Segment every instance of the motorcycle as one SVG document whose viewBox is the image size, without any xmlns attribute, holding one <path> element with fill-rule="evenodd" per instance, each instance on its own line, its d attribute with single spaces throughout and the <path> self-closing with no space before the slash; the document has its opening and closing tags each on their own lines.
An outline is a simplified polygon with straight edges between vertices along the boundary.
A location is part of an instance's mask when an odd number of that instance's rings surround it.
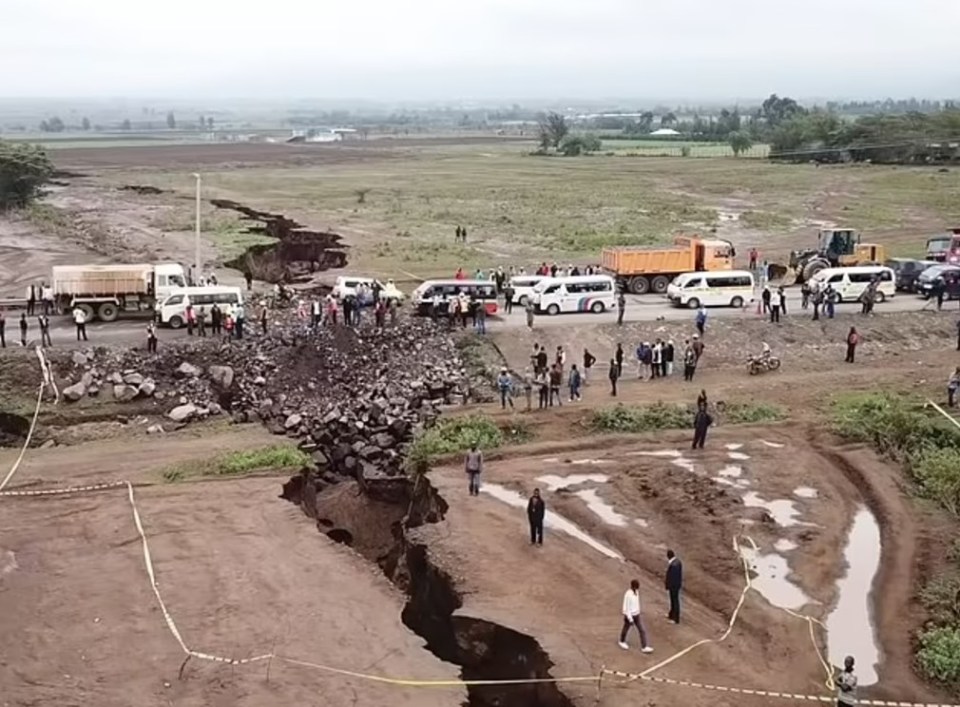
<svg viewBox="0 0 960 707">
<path fill-rule="evenodd" d="M 756 375 L 765 372 L 778 370 L 781 365 L 781 360 L 772 354 L 766 356 L 762 355 L 752 355 L 748 357 L 747 364 L 749 375 Z"/>
</svg>

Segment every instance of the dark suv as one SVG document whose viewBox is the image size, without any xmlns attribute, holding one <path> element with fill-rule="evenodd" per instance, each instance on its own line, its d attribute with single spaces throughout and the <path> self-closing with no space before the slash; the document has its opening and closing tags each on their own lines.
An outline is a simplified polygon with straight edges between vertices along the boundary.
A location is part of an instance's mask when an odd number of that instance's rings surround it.
<svg viewBox="0 0 960 707">
<path fill-rule="evenodd" d="M 932 261 L 901 258 L 893 258 L 885 261 L 884 265 L 891 268 L 895 274 L 896 289 L 899 291 L 912 292 L 916 291 L 916 281 L 922 271 L 933 265 L 939 264 Z"/>
</svg>

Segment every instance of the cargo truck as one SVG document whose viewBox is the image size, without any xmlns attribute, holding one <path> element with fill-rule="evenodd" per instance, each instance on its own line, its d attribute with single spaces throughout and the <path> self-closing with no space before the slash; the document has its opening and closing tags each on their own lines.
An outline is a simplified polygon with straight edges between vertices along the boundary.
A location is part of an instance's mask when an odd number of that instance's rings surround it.
<svg viewBox="0 0 960 707">
<path fill-rule="evenodd" d="M 57 311 L 66 312 L 78 307 L 84 311 L 88 321 L 100 320 L 106 322 L 116 321 L 121 311 L 153 311 L 156 303 L 161 301 L 176 289 L 186 287 L 185 269 L 178 263 L 128 264 L 54 266 L 52 274 L 52 287 Z"/>
<path fill-rule="evenodd" d="M 620 288 L 635 294 L 645 294 L 649 292 L 664 294 L 673 278 L 682 273 L 733 269 L 733 248 L 730 242 L 719 239 L 706 239 L 688 236 L 677 236 L 673 246 L 627 247 L 604 248 L 601 254 L 601 266 L 615 277 Z"/>
</svg>

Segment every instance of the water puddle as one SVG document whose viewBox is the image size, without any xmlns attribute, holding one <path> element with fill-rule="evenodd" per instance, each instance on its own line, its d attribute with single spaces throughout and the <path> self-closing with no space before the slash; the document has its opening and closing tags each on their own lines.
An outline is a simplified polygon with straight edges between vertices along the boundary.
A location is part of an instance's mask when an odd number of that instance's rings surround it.
<svg viewBox="0 0 960 707">
<path fill-rule="evenodd" d="M 634 523 L 638 526 L 642 528 L 648 528 L 649 526 L 649 522 L 643 519 L 638 518 L 634 520 Z"/>
<path fill-rule="evenodd" d="M 778 553 L 784 553 L 789 552 L 794 550 L 798 547 L 797 543 L 785 538 L 783 538 L 776 541 L 774 548 Z"/>
<path fill-rule="evenodd" d="M 815 488 L 809 487 L 804 487 L 802 486 L 794 489 L 793 494 L 799 498 L 809 499 L 818 498 L 818 492 Z"/>
<path fill-rule="evenodd" d="M 595 514 L 608 524 L 619 527 L 626 527 L 628 524 L 628 518 L 620 513 L 616 512 L 612 506 L 599 497 L 596 489 L 585 489 L 575 492 L 577 496 L 584 500 L 589 510 Z"/>
<path fill-rule="evenodd" d="M 545 527 L 562 532 L 582 542 L 605 556 L 622 561 L 623 557 L 620 553 L 608 547 L 596 540 L 573 523 L 562 516 L 548 509 L 545 515 L 544 523 Z M 526 508 L 528 500 L 518 492 L 506 488 L 497 484 L 485 483 L 481 487 L 481 491 L 515 508 Z"/>
<path fill-rule="evenodd" d="M 687 471 L 691 472 L 695 471 L 695 462 L 691 459 L 680 457 L 671 461 L 671 465 L 672 464 Z"/>
<path fill-rule="evenodd" d="M 8 551 L 0 551 L 0 577 L 1 577 L 18 569 L 18 562 L 17 564 L 15 553 L 12 551 L 6 550 Z"/>
<path fill-rule="evenodd" d="M 596 465 L 609 464 L 613 462 L 611 460 L 597 459 L 581 459 L 579 460 L 575 460 L 568 462 L 574 465 Z"/>
<path fill-rule="evenodd" d="M 669 450 L 643 451 L 631 452 L 627 454 L 630 456 L 644 456 L 670 458 L 679 458 L 683 456 L 681 451 L 674 449 Z"/>
<path fill-rule="evenodd" d="M 732 451 L 728 453 L 728 457 L 733 460 L 740 461 L 749 460 L 750 456 L 746 454 L 741 452 Z"/>
<path fill-rule="evenodd" d="M 759 440 L 761 444 L 771 448 L 782 448 L 786 445 L 779 443 L 772 442 L 765 440 Z"/>
<path fill-rule="evenodd" d="M 725 445 L 726 450 L 734 451 L 742 448 L 744 444 L 740 443 L 729 443 Z"/>
<path fill-rule="evenodd" d="M 743 470 L 741 466 L 737 465 L 728 465 L 723 468 L 718 472 L 719 476 L 724 477 L 731 477 L 735 478 L 741 476 Z"/>
<path fill-rule="evenodd" d="M 587 483 L 606 483 L 609 479 L 608 475 L 600 474 L 573 474 L 566 476 L 548 474 L 537 477 L 537 481 L 543 483 L 550 492 L 554 492 L 562 488 L 566 488 L 578 486 Z"/>
<path fill-rule="evenodd" d="M 873 514 L 866 507 L 860 507 L 854 517 L 844 554 L 847 566 L 846 574 L 838 581 L 839 598 L 836 606 L 827 619 L 829 659 L 835 665 L 842 664 L 844 657 L 850 655 L 855 657 L 860 686 L 877 683 L 876 667 L 880 657 L 873 623 L 870 596 L 874 578 L 879 568 L 881 553 L 881 539 L 879 526 Z"/>
<path fill-rule="evenodd" d="M 777 553 L 763 554 L 757 548 L 741 546 L 739 552 L 755 575 L 751 580 L 751 584 L 772 606 L 797 611 L 810 602 L 810 598 L 795 584 L 788 577 L 790 570 L 786 558 Z"/>
<path fill-rule="evenodd" d="M 764 508 L 781 527 L 788 527 L 798 525 L 797 517 L 801 514 L 796 507 L 795 502 L 789 500 L 781 499 L 766 501 L 755 492 L 749 492 L 744 495 L 743 500 L 744 504 L 748 507 L 755 507 Z"/>
</svg>

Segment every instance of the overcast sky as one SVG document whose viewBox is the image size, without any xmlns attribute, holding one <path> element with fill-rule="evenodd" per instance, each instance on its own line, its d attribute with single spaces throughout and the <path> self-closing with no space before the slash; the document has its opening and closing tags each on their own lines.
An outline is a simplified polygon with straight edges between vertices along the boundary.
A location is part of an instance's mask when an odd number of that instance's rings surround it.
<svg viewBox="0 0 960 707">
<path fill-rule="evenodd" d="M 0 97 L 315 97 L 395 100 L 451 99 L 652 97 L 703 100 L 762 97 L 772 92 L 800 97 L 960 96 L 957 30 L 960 26 L 960 2 L 953 0 L 497 0 L 273 0 L 261 4 L 229 0 L 156 0 L 148 4 L 117 0 L 0 0 L 0 19 L 4 38 L 0 46 Z"/>
</svg>

